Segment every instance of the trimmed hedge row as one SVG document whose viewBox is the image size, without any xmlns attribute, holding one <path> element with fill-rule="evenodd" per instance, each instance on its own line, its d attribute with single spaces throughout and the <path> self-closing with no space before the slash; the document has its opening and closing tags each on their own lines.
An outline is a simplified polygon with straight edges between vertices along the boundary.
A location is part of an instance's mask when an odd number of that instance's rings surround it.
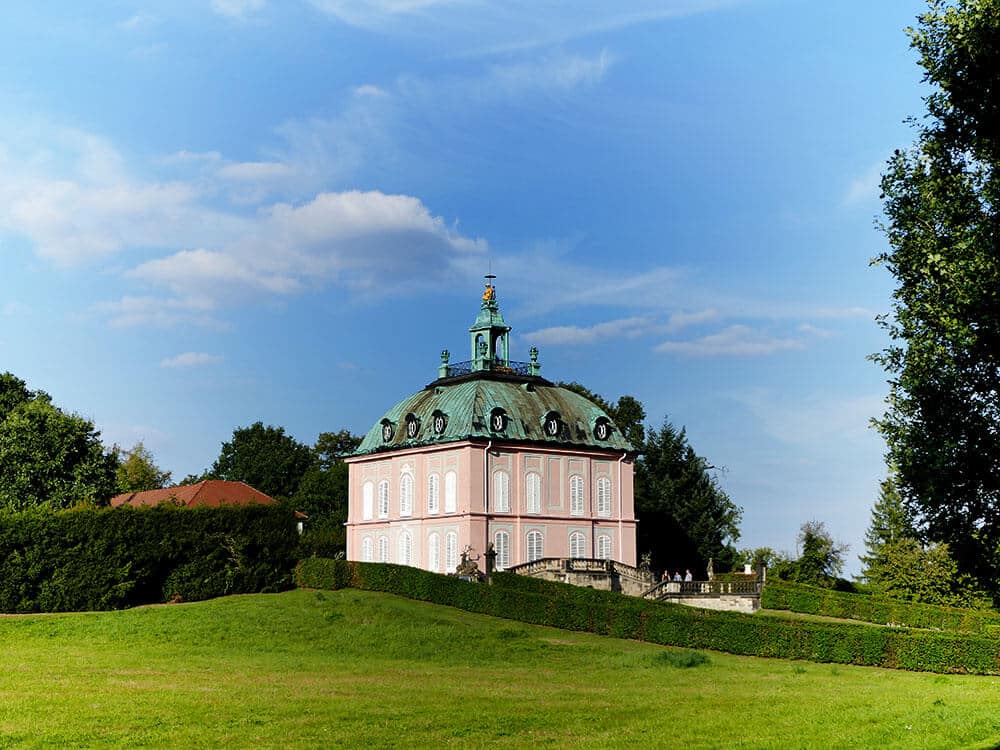
<svg viewBox="0 0 1000 750">
<path fill-rule="evenodd" d="M 1000 642 L 984 637 L 840 623 L 814 622 L 700 609 L 645 600 L 613 593 L 505 574 L 495 574 L 492 585 L 475 584 L 405 566 L 314 558 L 300 561 L 294 574 L 298 586 L 324 589 L 353 588 L 387 592 L 437 604 L 524 622 L 681 647 L 715 650 L 737 654 L 939 672 L 1000 673 Z"/>
<path fill-rule="evenodd" d="M 764 587 L 761 599 L 761 606 L 768 609 L 784 610 L 875 623 L 993 635 L 1000 633 L 1000 614 L 994 611 L 953 608 L 919 603 L 902 602 L 782 581 L 769 581 Z"/>
<path fill-rule="evenodd" d="M 282 590 L 289 587 L 298 539 L 292 511 L 279 506 L 253 505 L 244 507 L 188 508 L 165 507 L 147 508 L 88 509 L 64 511 L 37 510 L 0 515 L 0 611 L 10 613 L 103 610 L 167 601 L 192 601 L 228 594 Z"/>
</svg>

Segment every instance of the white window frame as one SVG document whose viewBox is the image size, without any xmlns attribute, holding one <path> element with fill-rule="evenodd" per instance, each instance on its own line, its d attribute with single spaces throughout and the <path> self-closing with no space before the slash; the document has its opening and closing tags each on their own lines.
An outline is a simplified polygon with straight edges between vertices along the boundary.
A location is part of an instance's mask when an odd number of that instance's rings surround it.
<svg viewBox="0 0 1000 750">
<path fill-rule="evenodd" d="M 377 562 L 390 562 L 389 549 L 389 537 L 384 535 L 379 537 L 377 548 Z"/>
<path fill-rule="evenodd" d="M 400 517 L 411 517 L 413 513 L 414 480 L 412 474 L 408 472 L 403 472 L 400 477 L 399 488 L 399 513 Z"/>
<path fill-rule="evenodd" d="M 504 470 L 498 470 L 494 472 L 494 489 L 493 506 L 494 512 L 503 513 L 510 513 L 510 478 L 508 473 Z"/>
<path fill-rule="evenodd" d="M 372 520 L 374 515 L 374 483 L 371 481 L 366 481 L 363 486 L 362 520 Z"/>
<path fill-rule="evenodd" d="M 388 518 L 389 514 L 390 498 L 390 484 L 388 480 L 381 480 L 378 485 L 378 518 L 383 519 Z"/>
<path fill-rule="evenodd" d="M 530 562 L 540 559 L 544 557 L 544 535 L 540 530 L 532 529 L 526 533 L 526 541 L 527 561 Z"/>
<path fill-rule="evenodd" d="M 581 531 L 572 531 L 569 536 L 569 554 L 570 558 L 580 559 L 586 557 L 586 537 Z"/>
<path fill-rule="evenodd" d="M 428 476 L 427 491 L 427 513 L 430 515 L 437 515 L 440 511 L 440 476 L 436 473 L 432 473 Z"/>
<path fill-rule="evenodd" d="M 570 476 L 570 514 L 573 516 L 584 516 L 584 480 L 582 475 L 575 474 Z"/>
<path fill-rule="evenodd" d="M 412 565 L 412 536 L 410 532 L 404 529 L 400 533 L 398 539 L 398 549 L 399 553 L 398 560 L 399 564 L 404 565 Z"/>
<path fill-rule="evenodd" d="M 612 537 L 608 534 L 600 534 L 597 538 L 597 555 L 598 559 L 609 560 L 612 556 Z"/>
<path fill-rule="evenodd" d="M 496 570 L 500 571 L 504 570 L 510 566 L 510 535 L 507 530 L 502 529 L 495 531 L 494 538 L 494 550 L 496 553 Z"/>
<path fill-rule="evenodd" d="M 529 472 L 525 478 L 526 512 L 532 514 L 541 514 L 541 491 L 542 483 L 540 474 L 536 472 Z"/>
<path fill-rule="evenodd" d="M 438 532 L 433 532 L 428 536 L 427 549 L 427 569 L 432 572 L 436 573 L 440 572 L 440 538 Z"/>
<path fill-rule="evenodd" d="M 612 513 L 612 484 L 610 478 L 604 476 L 600 476 L 597 482 L 597 515 L 601 517 L 610 517 Z"/>
<path fill-rule="evenodd" d="M 455 471 L 448 471 L 445 475 L 445 486 L 444 513 L 453 513 L 457 512 L 457 475 Z"/>
<path fill-rule="evenodd" d="M 362 562 L 373 562 L 373 538 L 365 536 L 362 541 L 361 558 Z"/>
<path fill-rule="evenodd" d="M 457 533 L 453 531 L 446 532 L 445 543 L 445 572 L 450 573 L 454 572 L 458 565 L 458 537 Z"/>
</svg>

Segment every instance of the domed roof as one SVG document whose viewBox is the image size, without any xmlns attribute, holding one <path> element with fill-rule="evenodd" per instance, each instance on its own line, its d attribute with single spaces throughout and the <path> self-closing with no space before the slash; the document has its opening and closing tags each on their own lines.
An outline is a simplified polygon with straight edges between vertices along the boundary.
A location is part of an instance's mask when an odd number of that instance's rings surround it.
<svg viewBox="0 0 1000 750">
<path fill-rule="evenodd" d="M 574 392 L 555 385 L 538 375 L 537 349 L 531 348 L 531 362 L 514 362 L 509 359 L 509 328 L 500 313 L 492 280 L 495 276 L 489 275 L 478 316 L 469 331 L 471 360 L 451 364 L 448 350 L 442 352 L 438 379 L 420 391 L 397 403 L 369 430 L 354 455 L 473 439 L 536 443 L 593 448 L 619 452 L 635 450 L 600 406 Z"/>
<path fill-rule="evenodd" d="M 473 439 L 521 442 L 593 448 L 619 452 L 635 450 L 606 413 L 591 401 L 570 390 L 554 385 L 539 377 L 500 376 L 483 373 L 455 379 L 441 379 L 401 401 L 387 411 L 365 436 L 355 455 Z"/>
</svg>

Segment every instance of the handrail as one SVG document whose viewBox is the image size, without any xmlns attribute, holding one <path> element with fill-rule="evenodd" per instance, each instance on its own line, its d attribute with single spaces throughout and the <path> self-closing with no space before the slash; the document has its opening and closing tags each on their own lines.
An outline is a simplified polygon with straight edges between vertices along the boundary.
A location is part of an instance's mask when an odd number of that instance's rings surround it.
<svg viewBox="0 0 1000 750">
<path fill-rule="evenodd" d="M 668 580 L 657 584 L 642 594 L 643 599 L 658 599 L 673 595 L 689 596 L 730 594 L 739 595 L 760 595 L 762 588 L 762 582 L 757 580 L 741 581 L 676 581 Z"/>
</svg>

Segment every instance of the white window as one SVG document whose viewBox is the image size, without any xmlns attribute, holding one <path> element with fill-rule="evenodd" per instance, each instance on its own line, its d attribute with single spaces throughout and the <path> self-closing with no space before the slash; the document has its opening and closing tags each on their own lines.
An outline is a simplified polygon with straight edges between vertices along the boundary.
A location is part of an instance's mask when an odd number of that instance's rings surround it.
<svg viewBox="0 0 1000 750">
<path fill-rule="evenodd" d="M 373 558 L 373 543 L 371 537 L 365 537 L 362 542 L 362 562 L 372 562 Z"/>
<path fill-rule="evenodd" d="M 446 573 L 450 573 L 454 572 L 458 565 L 457 532 L 447 532 L 446 537 L 445 562 Z"/>
<path fill-rule="evenodd" d="M 428 476 L 427 495 L 427 514 L 438 514 L 440 510 L 440 479 L 438 474 L 433 473 Z"/>
<path fill-rule="evenodd" d="M 584 484 L 583 477 L 579 475 L 573 475 L 570 479 L 570 511 L 571 515 L 578 516 L 584 515 Z"/>
<path fill-rule="evenodd" d="M 399 496 L 399 510 L 400 516 L 411 516 L 413 507 L 413 491 L 414 481 L 412 475 L 408 473 L 403 473 L 400 479 Z"/>
<path fill-rule="evenodd" d="M 373 517 L 374 495 L 374 487 L 373 483 L 369 481 L 364 483 L 363 488 L 363 520 L 371 520 Z"/>
<path fill-rule="evenodd" d="M 445 474 L 445 507 L 444 509 L 446 513 L 454 513 L 457 509 L 457 476 L 454 471 L 450 471 Z"/>
<path fill-rule="evenodd" d="M 398 563 L 404 565 L 412 565 L 412 537 L 409 531 L 402 530 L 398 540 L 399 552 Z"/>
<path fill-rule="evenodd" d="M 604 560 L 611 559 L 612 538 L 607 534 L 598 535 L 597 542 L 597 557 Z"/>
<path fill-rule="evenodd" d="M 599 516 L 604 517 L 611 517 L 611 480 L 607 477 L 599 477 L 597 484 L 597 511 Z"/>
<path fill-rule="evenodd" d="M 439 534 L 435 532 L 429 535 L 427 545 L 427 569 L 433 572 L 440 572 L 440 545 Z"/>
<path fill-rule="evenodd" d="M 388 480 L 382 480 L 378 486 L 378 514 L 379 518 L 388 518 L 389 512 L 389 484 Z"/>
<path fill-rule="evenodd" d="M 381 536 L 378 540 L 378 553 L 377 562 L 389 562 L 389 541 L 387 536 Z"/>
<path fill-rule="evenodd" d="M 510 487 L 509 476 L 506 471 L 498 471 L 494 473 L 494 508 L 495 512 L 506 513 L 510 513 Z"/>
<path fill-rule="evenodd" d="M 504 570 L 510 566 L 510 536 L 508 532 L 504 530 L 500 530 L 495 533 L 494 540 L 494 547 L 496 554 L 496 570 Z"/>
<path fill-rule="evenodd" d="M 527 559 L 529 562 L 543 558 L 544 548 L 544 542 L 542 533 L 537 530 L 528 531 L 527 538 Z"/>
<path fill-rule="evenodd" d="M 569 553 L 571 558 L 581 558 L 585 557 L 585 537 L 583 533 L 579 532 L 574 532 L 570 534 L 569 543 Z"/>
<path fill-rule="evenodd" d="M 541 513 L 541 478 L 539 473 L 531 472 L 526 475 L 526 513 Z"/>
</svg>

